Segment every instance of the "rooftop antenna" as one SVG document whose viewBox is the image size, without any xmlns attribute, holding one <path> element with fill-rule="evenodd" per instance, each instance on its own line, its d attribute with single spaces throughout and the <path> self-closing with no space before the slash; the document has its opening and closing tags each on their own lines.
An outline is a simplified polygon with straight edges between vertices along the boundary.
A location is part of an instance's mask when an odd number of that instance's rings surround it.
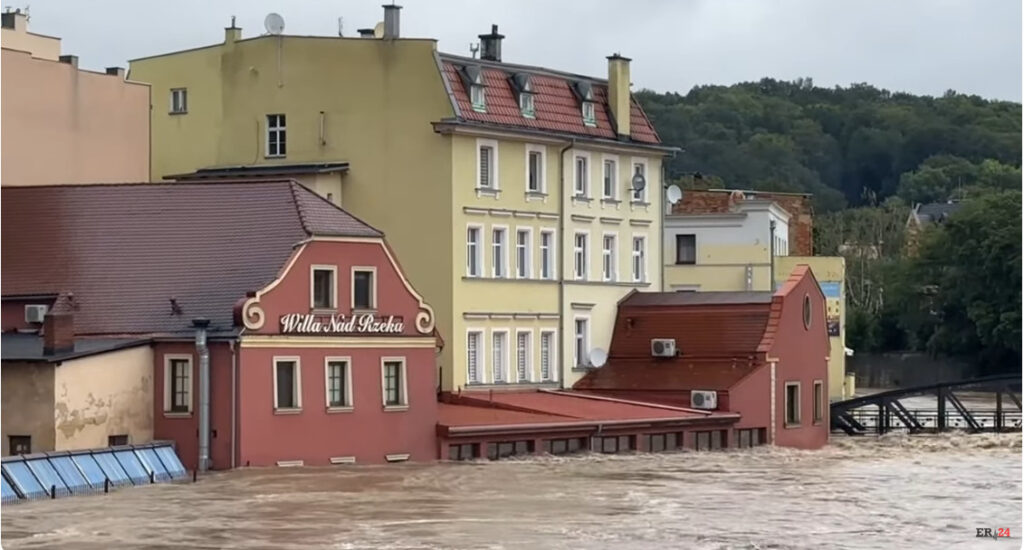
<svg viewBox="0 0 1024 550">
<path fill-rule="evenodd" d="M 338 17 L 338 35 L 339 37 L 343 37 L 343 17 Z"/>
<path fill-rule="evenodd" d="M 470 45 L 470 49 L 472 58 L 476 59 L 477 55 L 479 51 L 480 47 L 479 43 L 471 43 Z"/>
<path fill-rule="evenodd" d="M 270 13 L 265 18 L 264 24 L 267 32 L 272 35 L 280 35 L 284 29 L 284 20 L 282 16 L 276 13 Z"/>
<path fill-rule="evenodd" d="M 232 15 L 234 16 L 231 16 L 231 27 L 229 27 L 233 29 L 236 28 L 236 16 Z"/>
</svg>

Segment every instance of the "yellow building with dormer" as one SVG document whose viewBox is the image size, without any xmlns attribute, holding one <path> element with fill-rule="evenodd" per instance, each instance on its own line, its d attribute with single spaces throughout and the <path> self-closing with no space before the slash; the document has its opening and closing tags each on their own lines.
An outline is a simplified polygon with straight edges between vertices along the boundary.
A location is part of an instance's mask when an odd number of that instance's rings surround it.
<svg viewBox="0 0 1024 550">
<path fill-rule="evenodd" d="M 258 176 L 295 179 L 384 232 L 413 284 L 433 307 L 445 346 L 439 358 L 441 389 L 570 385 L 589 367 L 590 350 L 608 348 L 618 300 L 632 290 L 662 290 L 663 157 L 673 150 L 662 145 L 652 125 L 630 94 L 630 60 L 615 54 L 608 58 L 608 78 L 595 78 L 503 61 L 497 27 L 480 37 L 480 58 L 439 53 L 434 40 L 401 37 L 398 7 L 388 5 L 383 23 L 355 38 L 272 35 L 244 38 L 234 25 L 226 29 L 224 43 L 132 60 L 129 78 L 152 84 L 152 177 L 195 180 Z"/>
</svg>

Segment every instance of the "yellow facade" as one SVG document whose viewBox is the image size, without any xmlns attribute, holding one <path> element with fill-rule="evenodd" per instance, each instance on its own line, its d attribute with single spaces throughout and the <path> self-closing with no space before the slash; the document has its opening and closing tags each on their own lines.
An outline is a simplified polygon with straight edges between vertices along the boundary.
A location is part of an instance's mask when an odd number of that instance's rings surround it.
<svg viewBox="0 0 1024 550">
<path fill-rule="evenodd" d="M 661 150 L 621 144 L 578 141 L 501 129 L 464 128 L 436 129 L 433 124 L 456 115 L 443 80 L 434 40 L 274 36 L 238 40 L 236 29 L 227 29 L 225 44 L 132 61 L 130 78 L 153 84 L 153 179 L 213 167 L 348 161 L 347 172 L 299 176 L 298 180 L 384 232 L 412 283 L 433 307 L 445 346 L 440 358 L 442 388 L 449 390 L 467 386 L 470 334 L 478 334 L 478 385 L 493 384 L 494 332 L 503 340 L 505 381 L 517 381 L 518 333 L 527 333 L 528 384 L 569 384 L 581 375 L 572 363 L 575 315 L 590 318 L 588 347 L 608 348 L 617 300 L 634 288 L 660 290 Z M 560 278 L 571 275 L 573 236 L 584 229 L 590 233 L 589 280 L 569 283 Z M 287 114 L 287 156 L 268 157 L 264 138 L 267 114 Z M 591 201 L 571 201 L 574 151 L 589 154 Z M 606 232 L 618 232 L 617 266 L 623 282 L 601 280 L 601 236 Z M 494 147 L 498 194 L 477 192 L 480 144 Z M 600 201 L 602 160 L 610 155 L 618 157 L 619 204 Z M 650 204 L 632 205 L 626 195 L 634 160 L 645 165 Z M 544 193 L 526 193 L 528 155 L 528 151 L 543 151 Z M 645 238 L 645 282 L 627 282 L 633 235 Z M 522 279 L 515 274 L 518 232 L 527 234 L 531 272 Z M 478 276 L 467 273 L 469 228 L 478 228 L 481 265 Z M 493 230 L 504 229 L 505 275 L 493 277 Z M 541 237 L 551 231 L 552 277 L 540 277 Z M 188 89 L 188 114 L 168 114 L 171 89 Z M 547 342 L 550 376 L 541 376 L 541 338 Z"/>
</svg>

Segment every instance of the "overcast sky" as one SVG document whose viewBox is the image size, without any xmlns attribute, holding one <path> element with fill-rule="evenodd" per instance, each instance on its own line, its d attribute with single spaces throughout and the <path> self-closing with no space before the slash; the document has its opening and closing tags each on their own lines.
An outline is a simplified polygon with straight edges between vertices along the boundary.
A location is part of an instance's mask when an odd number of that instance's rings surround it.
<svg viewBox="0 0 1024 550">
<path fill-rule="evenodd" d="M 1021 0 L 561 0 L 402 0 L 402 36 L 437 38 L 444 52 L 468 55 L 470 45 L 495 22 L 505 36 L 503 60 L 598 76 L 606 75 L 606 56 L 616 51 L 633 59 L 632 78 L 635 88 L 685 92 L 700 84 L 729 84 L 769 77 L 780 79 L 811 77 L 816 84 L 827 86 L 864 82 L 892 90 L 939 96 L 950 88 L 991 98 L 1021 101 Z M 263 18 L 272 11 L 284 16 L 287 34 L 337 35 L 339 17 L 344 17 L 344 35 L 353 36 L 358 28 L 371 27 L 382 18 L 381 0 L 93 0 L 24 0 L 30 3 L 31 31 L 63 37 L 63 53 L 79 55 L 81 67 L 94 69 L 126 65 L 127 59 L 222 42 L 224 29 L 234 14 L 245 38 L 264 32 Z"/>
</svg>

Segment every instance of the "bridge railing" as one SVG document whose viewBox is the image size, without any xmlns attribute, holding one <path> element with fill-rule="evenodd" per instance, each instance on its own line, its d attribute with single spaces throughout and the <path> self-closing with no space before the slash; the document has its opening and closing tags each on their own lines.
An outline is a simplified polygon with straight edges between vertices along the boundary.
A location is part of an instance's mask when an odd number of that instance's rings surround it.
<svg viewBox="0 0 1024 550">
<path fill-rule="evenodd" d="M 936 409 L 908 409 L 909 414 L 914 418 L 926 429 L 939 427 L 940 412 Z M 868 406 L 848 411 L 849 415 L 867 428 L 876 428 L 879 418 L 877 408 Z M 997 424 L 998 413 L 996 409 L 971 409 L 970 413 L 976 422 L 983 428 L 993 429 Z M 1001 413 L 1003 427 L 1009 429 L 1022 427 L 1022 411 L 1004 409 Z M 955 410 L 945 410 L 946 427 L 954 429 L 962 428 L 966 429 L 970 428 L 969 423 Z M 907 427 L 898 422 L 891 422 L 888 428 L 896 431 L 907 430 Z"/>
</svg>

